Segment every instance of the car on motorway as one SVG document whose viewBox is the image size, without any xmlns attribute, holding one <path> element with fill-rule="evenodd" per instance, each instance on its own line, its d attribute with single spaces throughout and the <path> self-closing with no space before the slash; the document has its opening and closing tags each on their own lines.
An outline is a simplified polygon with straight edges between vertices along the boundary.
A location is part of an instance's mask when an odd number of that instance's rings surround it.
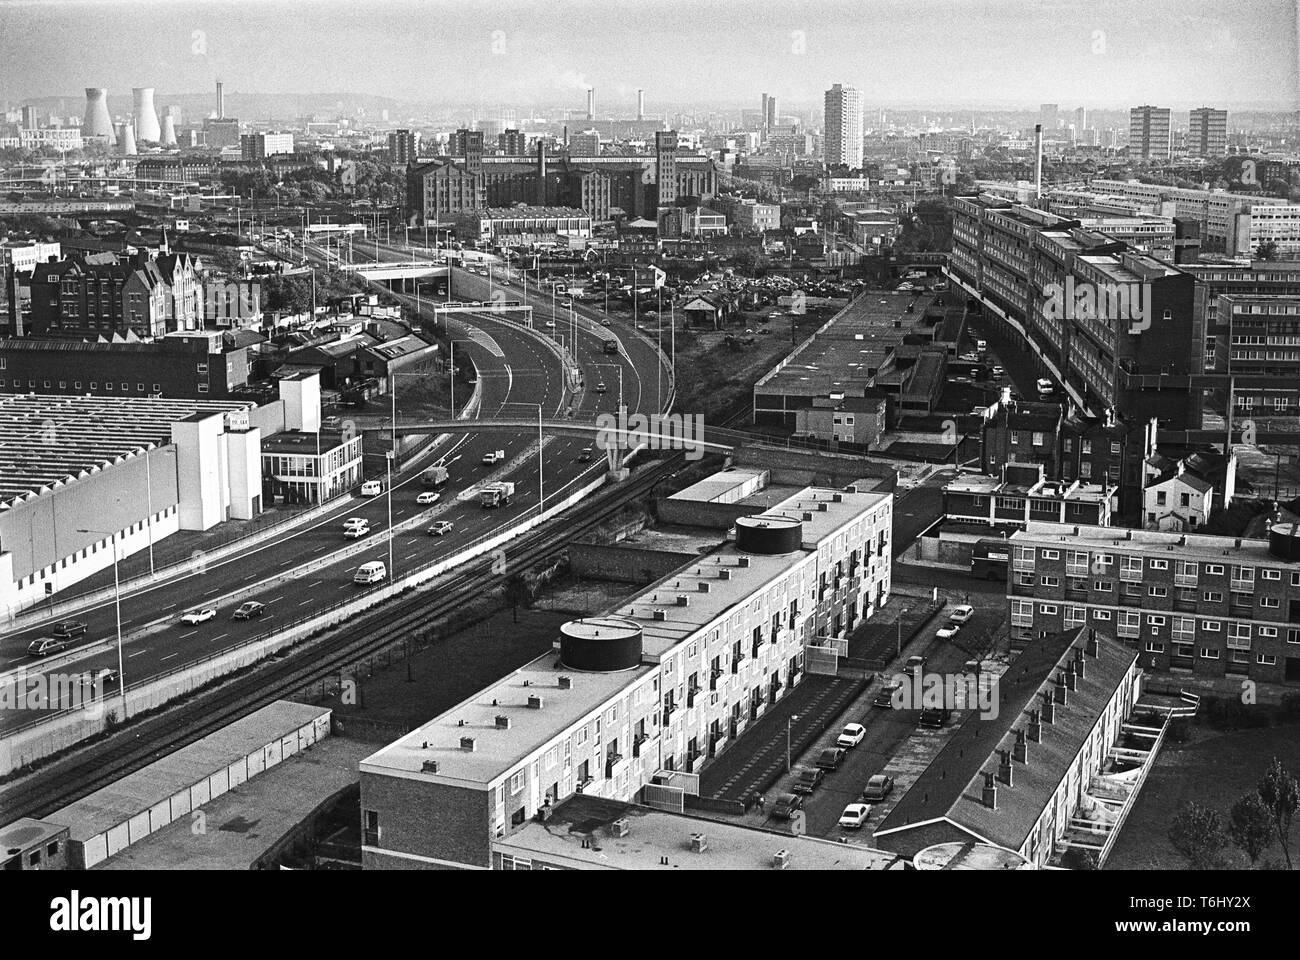
<svg viewBox="0 0 1300 960">
<path fill-rule="evenodd" d="M 1001 380 L 1005 373 L 1004 368 L 1000 365 L 995 365 L 991 367 L 990 375 L 993 380 Z"/>
<path fill-rule="evenodd" d="M 967 623 L 974 615 L 974 609 L 972 606 L 963 604 L 954 607 L 949 616 L 949 620 L 954 623 L 963 624 Z"/>
<path fill-rule="evenodd" d="M 872 700 L 873 706 L 887 708 L 892 708 L 894 695 L 900 690 L 902 685 L 897 682 L 892 682 L 885 685 Z"/>
<path fill-rule="evenodd" d="M 437 503 L 440 499 L 440 494 L 432 491 L 427 491 L 419 494 L 416 499 L 417 505 L 429 505 Z"/>
<path fill-rule="evenodd" d="M 217 617 L 217 611 L 215 607 L 203 607 L 191 610 L 182 615 L 179 620 L 180 624 L 189 626 L 202 624 Z"/>
<path fill-rule="evenodd" d="M 869 817 L 872 809 L 869 804 L 858 802 L 847 804 L 837 824 L 844 829 L 859 829 Z"/>
<path fill-rule="evenodd" d="M 855 723 L 850 723 L 844 727 L 836 742 L 837 747 L 845 749 L 851 748 L 859 744 L 865 736 L 866 731 L 863 725 Z"/>
<path fill-rule="evenodd" d="M 949 640 L 956 636 L 960 629 L 960 624 L 950 622 L 939 629 L 936 633 L 936 637 L 941 640 Z"/>
<path fill-rule="evenodd" d="M 505 454 L 504 450 L 489 451 L 482 457 L 481 462 L 483 465 L 492 466 L 505 459 Z"/>
<path fill-rule="evenodd" d="M 62 622 L 56 625 L 52 633 L 55 639 L 71 640 L 76 639 L 85 635 L 87 631 L 87 625 L 83 622 L 72 620 Z"/>
<path fill-rule="evenodd" d="M 69 640 L 50 637 L 40 637 L 31 641 L 27 648 L 27 653 L 34 656 L 43 657 L 66 650 L 70 644 Z"/>
<path fill-rule="evenodd" d="M 825 770 L 815 767 L 802 770 L 797 775 L 791 789 L 795 794 L 811 795 L 822 782 L 825 776 Z"/>
<path fill-rule="evenodd" d="M 862 795 L 864 801 L 881 801 L 887 798 L 894 788 L 894 779 L 883 774 L 876 774 L 869 778 Z"/>
<path fill-rule="evenodd" d="M 816 760 L 816 766 L 822 770 L 831 771 L 836 770 L 846 755 L 846 750 L 837 747 L 823 749 Z"/>
<path fill-rule="evenodd" d="M 594 448 L 589 446 L 583 448 L 578 457 L 579 462 L 591 462 L 594 457 Z"/>
<path fill-rule="evenodd" d="M 444 536 L 452 532 L 454 528 L 452 521 L 442 520 L 430 525 L 427 529 L 428 536 Z"/>
<path fill-rule="evenodd" d="M 1047 396 L 1052 394 L 1054 388 L 1052 382 L 1045 378 L 1041 378 L 1036 381 L 1037 390 L 1040 396 Z"/>
<path fill-rule="evenodd" d="M 367 519 L 358 517 L 352 517 L 345 520 L 343 526 L 345 531 L 354 527 L 369 527 L 369 522 Z"/>
<path fill-rule="evenodd" d="M 370 534 L 370 528 L 368 523 L 357 524 L 345 526 L 344 533 L 344 537 L 348 539 L 360 539 Z"/>
<path fill-rule="evenodd" d="M 794 814 L 802 808 L 803 801 L 801 796 L 791 793 L 783 793 L 778 796 L 772 808 L 772 816 L 778 819 L 788 820 L 793 818 Z"/>
<path fill-rule="evenodd" d="M 384 563 L 379 561 L 372 561 L 361 565 L 354 574 L 353 583 L 363 585 L 367 585 L 382 582 L 386 577 L 386 567 Z"/>
<path fill-rule="evenodd" d="M 918 721 L 921 726 L 937 729 L 944 727 L 951 716 L 951 711 L 947 708 L 926 708 L 921 711 Z"/>
<path fill-rule="evenodd" d="M 611 327 L 613 324 L 613 320 L 607 317 L 601 320 L 602 326 Z"/>
<path fill-rule="evenodd" d="M 550 330 L 555 330 L 556 326 L 555 322 L 551 320 L 547 320 L 544 324 L 545 329 Z"/>
<path fill-rule="evenodd" d="M 384 492 L 384 481 L 375 479 L 363 482 L 361 486 L 361 495 L 367 497 L 372 497 L 380 495 Z"/>
<path fill-rule="evenodd" d="M 321 422 L 325 429 L 338 429 L 342 424 L 342 419 L 337 416 L 328 416 Z"/>
<path fill-rule="evenodd" d="M 239 606 L 232 614 L 232 620 L 248 620 L 260 617 L 264 615 L 266 611 L 266 606 L 260 602 L 254 601 L 247 601 Z"/>
</svg>

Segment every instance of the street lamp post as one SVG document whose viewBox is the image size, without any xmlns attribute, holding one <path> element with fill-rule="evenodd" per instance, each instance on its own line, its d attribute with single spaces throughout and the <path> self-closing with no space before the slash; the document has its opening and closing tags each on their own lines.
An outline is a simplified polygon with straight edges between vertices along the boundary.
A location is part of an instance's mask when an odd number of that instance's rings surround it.
<svg viewBox="0 0 1300 960">
<path fill-rule="evenodd" d="M 116 627 L 116 638 L 118 661 L 118 676 L 119 694 L 122 699 L 122 720 L 126 720 L 126 702 L 125 698 L 126 690 L 124 668 L 121 613 L 120 606 L 120 584 L 118 562 L 117 531 L 107 531 L 85 528 L 79 528 L 77 533 L 89 533 L 109 536 L 113 551 L 114 589 L 114 596 Z"/>
<path fill-rule="evenodd" d="M 799 719 L 799 715 L 793 714 L 787 718 L 786 743 L 786 771 L 788 775 L 791 771 L 792 767 L 791 750 L 791 730 L 793 721 Z"/>
</svg>

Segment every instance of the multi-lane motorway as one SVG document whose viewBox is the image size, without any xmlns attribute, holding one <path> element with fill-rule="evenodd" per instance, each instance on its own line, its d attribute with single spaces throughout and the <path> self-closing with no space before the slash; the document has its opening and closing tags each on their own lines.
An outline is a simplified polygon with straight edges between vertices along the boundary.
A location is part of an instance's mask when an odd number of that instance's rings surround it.
<svg viewBox="0 0 1300 960">
<path fill-rule="evenodd" d="M 209 565 L 201 572 L 123 596 L 124 674 L 128 687 L 200 660 L 364 591 L 351 580 L 358 565 L 371 560 L 390 561 L 387 494 L 343 506 L 308 524 Z M 487 431 L 457 434 L 396 476 L 391 496 L 393 574 L 397 577 L 464 549 L 470 543 L 538 512 L 537 433 L 506 434 Z M 571 396 L 559 358 L 516 323 L 481 316 L 447 319 L 448 333 L 475 364 L 480 378 L 480 418 L 532 416 L 539 403 L 546 419 L 562 417 L 571 406 L 574 419 L 589 421 L 602 412 L 617 410 L 617 366 L 622 368 L 624 400 L 630 411 L 650 412 L 658 389 L 667 398 L 666 375 L 658 388 L 647 378 L 661 376 L 656 348 L 626 330 L 602 328 L 600 315 L 583 310 L 586 322 L 576 323 L 576 360 L 589 387 L 599 380 L 614 384 L 603 394 L 587 390 Z M 27 642 L 49 632 L 49 624 L 34 623 L 0 638 L 0 672 L 16 669 L 87 672 L 116 667 L 115 630 L 114 606 L 110 599 L 72 615 L 90 626 L 79 657 L 74 653 L 44 665 L 25 654 Z M 604 470 L 602 457 L 586 463 L 578 458 L 589 439 L 556 436 L 544 438 L 543 451 L 545 504 L 549 507 Z M 449 464 L 450 479 L 436 505 L 417 505 L 420 468 L 440 458 Z M 473 497 L 472 488 L 488 479 L 511 479 L 517 486 L 512 503 L 496 510 L 483 509 Z M 487 278 L 456 269 L 453 282 L 457 299 L 489 299 Z M 343 519 L 354 516 L 366 518 L 372 530 L 361 551 L 341 558 L 332 556 L 359 543 L 343 538 Z M 268 615 L 258 620 L 233 621 L 232 610 L 246 599 L 265 603 Z M 187 609 L 215 605 L 218 617 L 198 626 L 182 626 L 178 620 Z M 434 520 L 451 520 L 455 529 L 443 538 L 425 533 Z M 504 448 L 507 460 L 493 468 L 480 464 L 484 453 Z M 0 729 L 31 720 L 23 711 L 6 711 Z M 623 342 L 619 355 L 605 354 L 602 343 L 613 333 Z M 550 311 L 549 296 L 529 296 L 539 316 Z M 399 259 L 398 251 L 380 251 L 384 259 Z M 431 306 L 423 300 L 422 315 L 432 318 Z"/>
</svg>

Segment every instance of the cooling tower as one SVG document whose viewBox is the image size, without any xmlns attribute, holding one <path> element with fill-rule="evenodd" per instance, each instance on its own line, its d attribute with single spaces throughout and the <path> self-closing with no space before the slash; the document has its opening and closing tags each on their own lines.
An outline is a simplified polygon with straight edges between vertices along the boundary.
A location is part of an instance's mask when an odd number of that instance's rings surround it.
<svg viewBox="0 0 1300 960">
<path fill-rule="evenodd" d="M 163 119 L 161 137 L 161 143 L 165 146 L 177 146 L 177 141 L 175 127 L 175 117 L 169 113 Z"/>
<path fill-rule="evenodd" d="M 106 104 L 107 88 L 85 88 L 87 102 L 82 127 L 82 137 L 106 137 L 110 145 L 116 142 L 114 137 L 112 121 Z"/>
<path fill-rule="evenodd" d="M 133 88 L 133 111 L 135 119 L 135 134 L 137 141 L 156 143 L 162 138 L 156 110 L 154 106 L 154 88 Z"/>
<path fill-rule="evenodd" d="M 128 122 L 122 125 L 122 131 L 120 139 L 120 153 L 124 156 L 133 156 L 137 155 L 136 139 L 134 131 L 134 122 Z"/>
</svg>

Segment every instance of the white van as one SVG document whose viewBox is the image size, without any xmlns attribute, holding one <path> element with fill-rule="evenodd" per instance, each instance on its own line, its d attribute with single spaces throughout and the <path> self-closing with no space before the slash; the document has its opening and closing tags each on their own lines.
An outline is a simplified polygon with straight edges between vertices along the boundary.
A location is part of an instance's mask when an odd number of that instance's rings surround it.
<svg viewBox="0 0 1300 960">
<path fill-rule="evenodd" d="M 987 342 L 981 338 L 976 341 L 976 348 L 978 352 L 983 353 L 987 351 Z"/>
<path fill-rule="evenodd" d="M 372 561 L 361 565 L 357 570 L 354 576 L 354 583 L 366 585 L 381 582 L 386 578 L 386 567 L 384 563 L 379 561 Z"/>
<path fill-rule="evenodd" d="M 361 495 L 368 497 L 378 496 L 384 492 L 384 483 L 380 480 L 370 480 L 363 482 L 361 489 Z"/>
</svg>

